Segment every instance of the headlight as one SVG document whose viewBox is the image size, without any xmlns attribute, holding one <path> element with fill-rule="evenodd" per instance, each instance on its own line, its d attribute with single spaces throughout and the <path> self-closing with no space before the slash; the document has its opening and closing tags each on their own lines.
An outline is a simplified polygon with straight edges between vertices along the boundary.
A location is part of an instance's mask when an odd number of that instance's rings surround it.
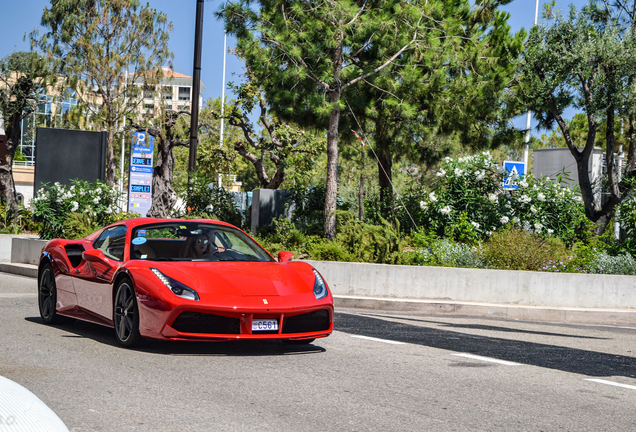
<svg viewBox="0 0 636 432">
<path fill-rule="evenodd" d="M 167 287 L 176 295 L 182 298 L 190 300 L 194 300 L 198 301 L 199 297 L 198 293 L 194 290 L 175 280 L 165 275 L 157 269 L 151 267 L 151 270 L 159 279 L 163 284 Z"/>
<path fill-rule="evenodd" d="M 314 285 L 313 292 L 317 300 L 319 300 L 327 296 L 328 292 L 326 284 L 325 284 L 323 279 L 319 273 L 314 269 L 312 269 L 315 275 L 315 281 Z"/>
</svg>

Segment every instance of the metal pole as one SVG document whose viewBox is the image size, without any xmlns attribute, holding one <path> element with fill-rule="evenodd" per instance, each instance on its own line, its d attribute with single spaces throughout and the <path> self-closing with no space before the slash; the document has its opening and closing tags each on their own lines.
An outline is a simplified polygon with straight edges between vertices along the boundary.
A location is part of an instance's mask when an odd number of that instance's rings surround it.
<svg viewBox="0 0 636 432">
<path fill-rule="evenodd" d="M 190 135 L 189 162 L 188 173 L 188 182 L 191 186 L 192 178 L 196 170 L 196 157 L 198 142 L 198 126 L 199 104 L 200 89 L 201 61 L 202 33 L 204 0 L 197 0 L 195 35 L 193 75 L 192 104 Z"/>
<path fill-rule="evenodd" d="M 224 39 L 223 62 L 222 87 L 221 108 L 221 113 L 220 136 L 220 148 L 223 149 L 224 131 L 224 121 L 223 114 L 224 116 L 225 86 L 225 77 L 226 65 L 227 37 L 227 33 L 225 30 L 224 35 Z M 218 179 L 218 188 L 222 187 L 222 175 L 221 170 L 219 170 Z"/>
<path fill-rule="evenodd" d="M 120 177 L 118 185 L 119 197 L 119 202 L 120 210 L 124 212 L 124 206 L 125 200 L 123 196 L 124 172 L 125 145 L 125 123 L 126 121 L 124 116 L 123 122 L 122 139 L 122 143 L 120 165 Z M 126 91 L 124 99 L 124 110 L 126 109 L 127 103 L 127 83 L 128 69 L 126 69 L 125 82 L 125 87 Z"/>
<path fill-rule="evenodd" d="M 523 160 L 526 172 L 527 174 L 528 170 L 529 146 L 530 135 L 531 119 L 532 112 L 529 109 L 527 113 L 526 124 L 525 145 L 524 149 Z M 535 0 L 535 7 L 534 26 L 536 26 L 538 17 L 539 0 Z"/>
</svg>

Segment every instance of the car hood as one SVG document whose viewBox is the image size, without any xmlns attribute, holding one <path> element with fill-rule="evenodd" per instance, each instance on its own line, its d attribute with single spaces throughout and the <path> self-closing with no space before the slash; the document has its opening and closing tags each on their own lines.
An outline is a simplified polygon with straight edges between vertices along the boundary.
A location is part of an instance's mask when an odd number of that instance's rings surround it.
<svg viewBox="0 0 636 432">
<path fill-rule="evenodd" d="M 161 263 L 157 268 L 168 276 L 173 278 L 202 293 L 241 296 L 281 296 L 307 293 L 313 291 L 314 277 L 310 264 L 297 262 L 293 263 L 261 262 L 183 262 L 171 263 Z"/>
</svg>

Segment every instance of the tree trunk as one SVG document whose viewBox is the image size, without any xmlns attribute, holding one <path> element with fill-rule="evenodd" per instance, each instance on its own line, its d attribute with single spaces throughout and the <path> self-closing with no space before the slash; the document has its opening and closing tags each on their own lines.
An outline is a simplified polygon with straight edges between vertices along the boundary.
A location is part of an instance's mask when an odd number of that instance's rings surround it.
<svg viewBox="0 0 636 432">
<path fill-rule="evenodd" d="M 334 240 L 336 223 L 335 218 L 335 211 L 337 207 L 337 187 L 338 153 L 338 131 L 340 112 L 338 103 L 341 95 L 339 87 L 331 93 L 331 101 L 333 105 L 333 109 L 330 116 L 327 137 L 327 173 L 324 216 L 324 237 L 330 240 Z"/>
<path fill-rule="evenodd" d="M 0 200 L 5 207 L 11 221 L 15 220 L 19 211 L 17 196 L 15 189 L 15 185 L 12 170 L 12 165 L 16 149 L 20 142 L 21 130 L 20 125 L 21 117 L 21 113 L 14 113 L 5 126 L 5 131 L 7 136 L 6 149 L 6 164 L 0 167 Z"/>
<path fill-rule="evenodd" d="M 376 148 L 378 160 L 378 175 L 380 191 L 380 209 L 382 218 L 394 220 L 394 211 L 392 187 L 392 158 L 389 139 L 385 135 L 384 123 L 381 121 L 376 121 Z"/>
<path fill-rule="evenodd" d="M 153 177 L 152 204 L 147 214 L 149 217 L 160 218 L 167 218 L 176 203 L 176 195 L 171 185 L 173 176 L 174 159 L 169 142 L 165 142 L 162 138 L 158 139 L 160 146 L 157 156 L 157 162 L 153 171 Z"/>
<path fill-rule="evenodd" d="M 361 170 L 359 188 L 358 196 L 359 210 L 359 220 L 364 222 L 364 184 L 365 156 L 365 152 L 364 147 L 361 151 Z"/>
<path fill-rule="evenodd" d="M 330 100 L 332 107 L 332 111 L 329 120 L 327 136 L 327 173 L 324 214 L 324 225 L 323 234 L 326 239 L 333 240 L 335 236 L 335 229 L 336 225 L 335 212 L 337 208 L 338 142 L 338 134 L 340 114 L 339 102 L 341 98 L 342 92 L 340 77 L 340 73 L 342 65 L 342 55 L 343 51 L 342 42 L 344 35 L 338 35 L 337 45 L 334 54 L 334 63 L 333 67 L 334 73 L 333 87 L 330 91 Z"/>
<path fill-rule="evenodd" d="M 113 146 L 114 138 L 114 131 L 115 125 L 113 121 L 107 125 L 107 153 L 106 176 L 106 180 L 109 186 L 114 186 L 115 183 L 114 178 L 114 173 L 115 159 Z"/>
</svg>

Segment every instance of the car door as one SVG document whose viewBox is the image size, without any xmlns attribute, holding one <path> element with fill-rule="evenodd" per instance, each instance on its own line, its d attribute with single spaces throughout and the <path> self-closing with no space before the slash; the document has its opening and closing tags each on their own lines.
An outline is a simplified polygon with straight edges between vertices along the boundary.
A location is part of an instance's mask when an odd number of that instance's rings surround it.
<svg viewBox="0 0 636 432">
<path fill-rule="evenodd" d="M 106 229 L 101 234 L 92 244 L 92 248 L 101 250 L 104 255 L 103 259 L 92 262 L 84 260 L 76 270 L 74 274 L 74 285 L 79 306 L 83 309 L 112 322 L 112 290 L 111 281 L 114 274 L 123 261 L 127 229 L 125 225 L 118 225 Z"/>
</svg>

